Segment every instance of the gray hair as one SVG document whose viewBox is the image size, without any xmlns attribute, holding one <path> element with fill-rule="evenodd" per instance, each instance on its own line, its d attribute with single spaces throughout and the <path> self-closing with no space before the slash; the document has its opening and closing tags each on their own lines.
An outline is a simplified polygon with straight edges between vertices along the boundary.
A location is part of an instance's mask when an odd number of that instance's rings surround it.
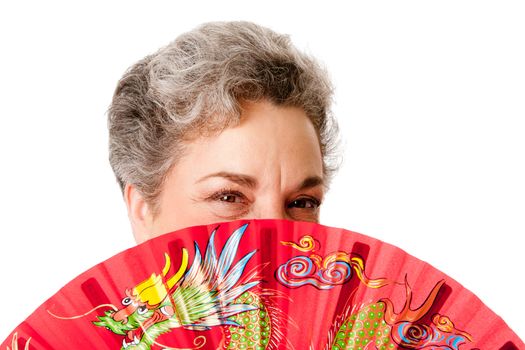
<svg viewBox="0 0 525 350">
<path fill-rule="evenodd" d="M 288 36 L 278 34 L 267 28 L 248 22 L 214 22 L 205 24 L 180 36 L 174 41 L 154 54 L 146 57 L 128 69 L 117 85 L 108 114 L 109 142 L 109 161 L 122 191 L 127 183 L 135 185 L 153 210 L 154 216 L 160 211 L 158 200 L 167 173 L 183 154 L 185 143 L 197 137 L 215 134 L 240 122 L 241 102 L 267 100 L 277 105 L 298 107 L 304 110 L 318 133 L 323 161 L 323 174 L 327 184 L 339 165 L 337 160 L 338 126 L 330 111 L 333 89 L 327 73 L 315 60 L 300 52 L 292 45 Z"/>
</svg>

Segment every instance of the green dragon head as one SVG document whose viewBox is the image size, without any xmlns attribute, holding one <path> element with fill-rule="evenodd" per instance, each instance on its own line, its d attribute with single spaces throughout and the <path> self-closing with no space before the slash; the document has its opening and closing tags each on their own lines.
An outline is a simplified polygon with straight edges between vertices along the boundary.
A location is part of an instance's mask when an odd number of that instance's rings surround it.
<svg viewBox="0 0 525 350">
<path fill-rule="evenodd" d="M 126 296 L 122 300 L 122 308 L 105 312 L 104 316 L 98 316 L 98 320 L 92 323 L 98 326 L 105 327 L 116 334 L 124 336 L 122 348 L 127 350 L 144 349 L 149 349 L 157 337 L 175 326 L 176 320 L 171 319 L 174 314 L 174 310 L 169 297 L 169 292 L 181 278 L 186 270 L 188 263 L 188 252 L 183 248 L 182 263 L 177 273 L 170 278 L 165 279 L 171 264 L 169 256 L 165 254 L 166 263 L 161 275 L 153 274 L 147 279 L 125 292 Z"/>
<path fill-rule="evenodd" d="M 159 335 L 173 327 L 174 321 L 169 319 L 173 316 L 173 308 L 168 304 L 162 304 L 155 307 L 152 307 L 147 304 L 139 302 L 128 295 L 122 302 L 124 307 L 116 311 L 110 310 L 106 311 L 104 316 L 98 316 L 99 321 L 93 322 L 97 326 L 105 327 L 114 333 L 124 336 L 122 349 L 132 350 L 139 349 L 149 349 Z"/>
</svg>

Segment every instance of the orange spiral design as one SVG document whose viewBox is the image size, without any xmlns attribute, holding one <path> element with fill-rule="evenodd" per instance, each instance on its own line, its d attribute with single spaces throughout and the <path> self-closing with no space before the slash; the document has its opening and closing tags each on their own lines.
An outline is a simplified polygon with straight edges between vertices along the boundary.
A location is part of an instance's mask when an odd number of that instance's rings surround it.
<svg viewBox="0 0 525 350">
<path fill-rule="evenodd" d="M 281 241 L 281 244 L 286 246 L 290 246 L 302 252 L 315 251 L 315 248 L 319 245 L 317 240 L 311 236 L 309 235 L 305 235 L 300 238 L 300 239 L 298 243 L 292 242 L 294 241 Z"/>
</svg>

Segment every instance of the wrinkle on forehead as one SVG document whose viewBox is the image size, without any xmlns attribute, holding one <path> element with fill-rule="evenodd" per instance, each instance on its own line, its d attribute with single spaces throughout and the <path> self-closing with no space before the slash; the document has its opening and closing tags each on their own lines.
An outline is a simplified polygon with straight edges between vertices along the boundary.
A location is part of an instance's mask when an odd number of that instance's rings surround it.
<svg viewBox="0 0 525 350">
<path fill-rule="evenodd" d="M 318 137 L 313 125 L 304 112 L 300 108 L 276 106 L 268 102 L 247 103 L 243 111 L 243 117 L 239 124 L 228 128 L 219 134 L 207 137 L 200 137 L 187 144 L 185 154 L 174 167 L 179 168 L 186 167 L 191 170 L 192 184 L 202 177 L 215 173 L 224 172 L 248 175 L 257 180 L 260 189 L 285 191 L 299 187 L 306 178 L 313 177 L 323 178 L 323 171 L 322 159 Z"/>
</svg>

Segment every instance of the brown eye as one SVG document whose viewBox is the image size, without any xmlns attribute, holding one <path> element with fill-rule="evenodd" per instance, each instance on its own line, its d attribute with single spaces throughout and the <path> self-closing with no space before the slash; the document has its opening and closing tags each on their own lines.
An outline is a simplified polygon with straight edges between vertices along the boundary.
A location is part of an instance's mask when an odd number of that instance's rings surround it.
<svg viewBox="0 0 525 350">
<path fill-rule="evenodd" d="M 239 200 L 238 196 L 230 194 L 223 194 L 217 199 L 223 202 L 231 202 L 229 203 L 239 202 Z"/>
<path fill-rule="evenodd" d="M 236 205 L 240 205 L 247 204 L 248 200 L 245 195 L 241 192 L 233 190 L 227 189 L 223 189 L 211 195 L 208 199 L 213 202 Z"/>
<path fill-rule="evenodd" d="M 206 200 L 210 205 L 210 209 L 213 214 L 222 219 L 233 220 L 241 217 L 249 212 L 251 202 L 243 193 L 232 189 L 225 188 L 213 193 L 206 198 Z"/>
<path fill-rule="evenodd" d="M 288 203 L 288 208 L 292 208 L 311 209 L 317 209 L 320 205 L 320 201 L 314 198 L 300 198 L 293 201 L 289 204 Z"/>
</svg>

